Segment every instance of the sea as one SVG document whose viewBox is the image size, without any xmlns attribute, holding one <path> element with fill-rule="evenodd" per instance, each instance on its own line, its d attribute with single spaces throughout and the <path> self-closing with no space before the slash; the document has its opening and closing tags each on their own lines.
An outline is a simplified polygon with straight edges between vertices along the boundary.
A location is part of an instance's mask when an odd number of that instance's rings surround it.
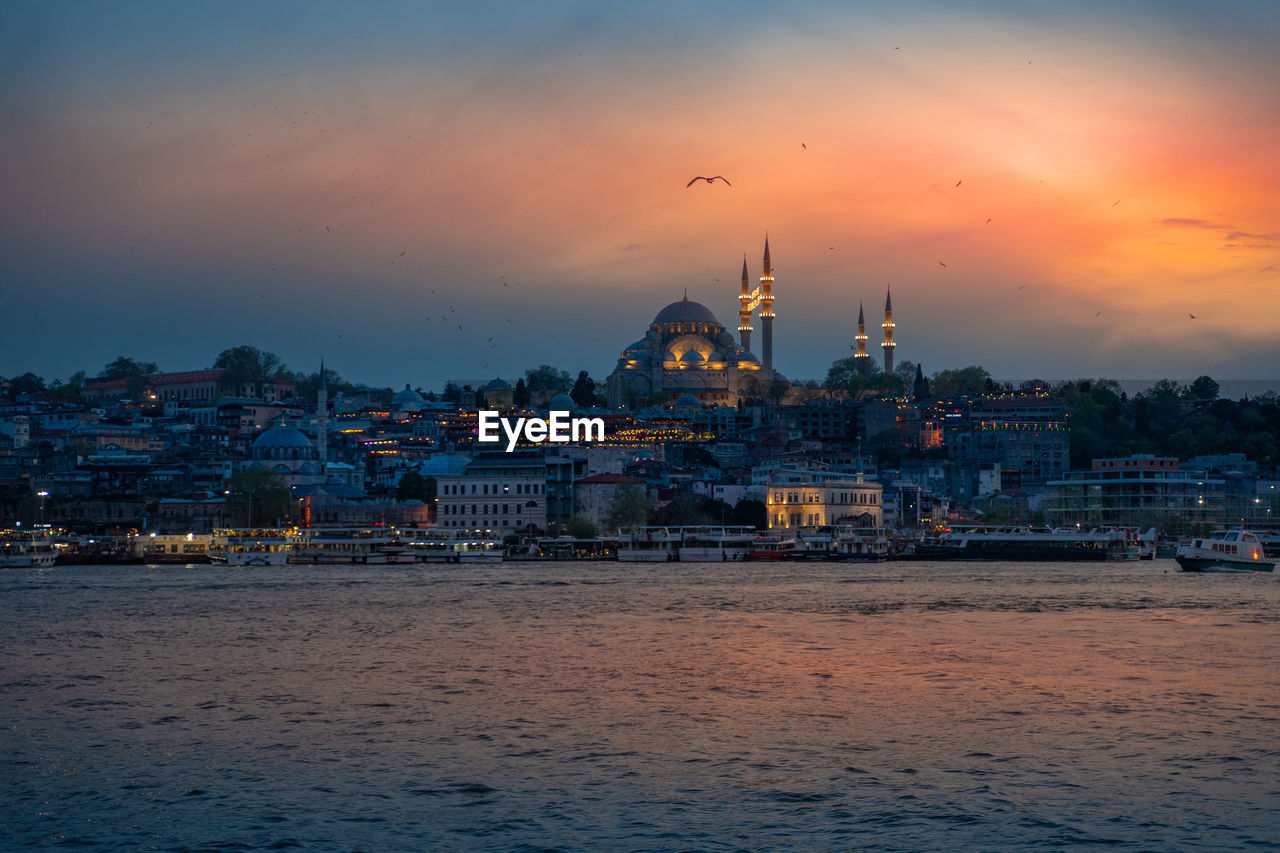
<svg viewBox="0 0 1280 853">
<path fill-rule="evenodd" d="M 74 566 L 0 572 L 0 848 L 198 851 L 616 851 L 1221 850 L 1270 850 L 1280 845 L 1280 574 L 1191 575 L 1161 560 L 1129 563 L 631 564 L 604 562 L 254 568 Z"/>
</svg>

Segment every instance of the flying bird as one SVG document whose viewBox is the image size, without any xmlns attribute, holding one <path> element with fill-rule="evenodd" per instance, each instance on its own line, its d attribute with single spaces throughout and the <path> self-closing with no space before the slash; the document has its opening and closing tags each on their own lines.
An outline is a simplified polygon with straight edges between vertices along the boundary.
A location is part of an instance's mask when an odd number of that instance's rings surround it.
<svg viewBox="0 0 1280 853">
<path fill-rule="evenodd" d="M 1118 200 L 1112 204 L 1113 207 L 1117 206 L 1120 202 L 1120 200 Z"/>
<path fill-rule="evenodd" d="M 1023 285 L 1018 287 L 1017 290 L 1020 291 L 1024 289 L 1025 289 L 1026 285 L 1025 284 Z"/>
<path fill-rule="evenodd" d="M 947 265 L 943 262 L 939 260 L 939 265 L 945 268 Z"/>
<path fill-rule="evenodd" d="M 399 255 L 403 257 L 406 254 L 407 250 L 406 251 L 402 251 Z"/>
<path fill-rule="evenodd" d="M 686 188 L 690 187 L 695 182 L 699 180 L 703 180 L 710 184 L 717 180 L 721 180 L 729 186 L 732 186 L 730 182 L 722 176 L 717 175 L 711 177 L 697 176 L 692 179 L 686 184 Z"/>
<path fill-rule="evenodd" d="M 1193 314 L 1188 312 L 1188 317 L 1191 319 L 1197 319 L 1196 315 Z"/>
<path fill-rule="evenodd" d="M 988 218 L 985 224 L 989 224 L 992 220 L 991 218 Z"/>
<path fill-rule="evenodd" d="M 802 148 L 803 148 L 807 150 L 807 147 L 805 143 L 803 141 L 801 144 Z"/>
<path fill-rule="evenodd" d="M 959 187 L 962 183 L 962 179 L 956 182 L 955 187 Z"/>
</svg>

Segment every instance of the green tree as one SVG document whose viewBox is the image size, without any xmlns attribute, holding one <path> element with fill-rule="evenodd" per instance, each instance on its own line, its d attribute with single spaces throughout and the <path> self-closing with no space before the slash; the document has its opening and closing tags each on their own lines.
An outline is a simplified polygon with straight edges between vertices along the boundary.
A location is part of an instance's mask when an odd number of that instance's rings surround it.
<svg viewBox="0 0 1280 853">
<path fill-rule="evenodd" d="M 122 356 L 120 356 L 106 365 L 98 378 L 101 381 L 107 381 L 142 376 L 159 372 L 158 364 L 151 362 L 144 362 Z"/>
<path fill-rule="evenodd" d="M 1156 402 L 1169 402 L 1178 400 L 1184 396 L 1187 389 L 1169 379 L 1161 379 L 1155 383 L 1142 394 L 1146 397 Z"/>
<path fill-rule="evenodd" d="M 988 371 L 980 366 L 973 365 L 963 368 L 942 370 L 934 374 L 929 381 L 932 393 L 937 396 L 946 396 L 961 393 L 978 393 L 984 390 L 991 377 Z"/>
<path fill-rule="evenodd" d="M 537 405 L 544 405 L 557 393 L 571 387 L 572 380 L 568 372 L 544 364 L 526 371 L 526 386 L 531 397 L 531 401 Z"/>
<path fill-rule="evenodd" d="M 1214 400 L 1218 398 L 1219 394 L 1219 384 L 1207 375 L 1202 375 L 1193 381 L 1187 389 L 1185 393 L 1186 397 L 1197 400 Z"/>
<path fill-rule="evenodd" d="M 426 477 L 415 471 L 409 471 L 402 475 L 397 488 L 397 500 L 401 502 L 412 500 L 418 500 L 429 504 L 437 497 L 437 480 L 432 477 Z"/>
<path fill-rule="evenodd" d="M 570 393 L 571 397 L 577 405 L 583 408 L 591 408 L 597 404 L 595 392 L 595 383 L 586 370 L 582 370 L 579 374 Z"/>
<path fill-rule="evenodd" d="M 615 531 L 623 527 L 642 525 L 646 523 L 651 509 L 651 505 L 645 489 L 639 485 L 627 483 L 619 486 L 615 491 L 604 519 L 606 528 Z"/>
<path fill-rule="evenodd" d="M 595 539 L 598 535 L 597 526 L 587 519 L 574 515 L 568 519 L 565 525 L 565 532 L 571 537 L 577 539 Z"/>
<path fill-rule="evenodd" d="M 15 398 L 20 394 L 34 394 L 45 390 L 45 380 L 33 373 L 28 372 L 19 376 L 13 378 L 9 381 L 10 389 L 10 394 Z"/>
<path fill-rule="evenodd" d="M 528 406 L 531 400 L 531 396 L 524 378 L 519 378 L 514 386 L 512 398 L 513 405 L 517 407 L 524 407 Z"/>
<path fill-rule="evenodd" d="M 768 529 L 767 507 L 764 502 L 749 498 L 743 498 L 734 507 L 732 524 L 741 525 L 750 525 L 759 530 Z"/>
<path fill-rule="evenodd" d="M 291 378 L 291 374 L 277 355 L 245 344 L 222 351 L 214 362 L 214 368 L 227 370 L 220 381 L 224 390 L 234 395 L 246 392 L 254 396 L 261 396 L 265 382 L 280 378 Z"/>
<path fill-rule="evenodd" d="M 245 526 L 249 528 L 270 525 L 288 519 L 291 508 L 291 492 L 280 476 L 264 466 L 258 465 L 244 468 L 232 475 L 229 486 L 228 503 L 238 505 L 237 517 L 244 519 Z"/>
</svg>

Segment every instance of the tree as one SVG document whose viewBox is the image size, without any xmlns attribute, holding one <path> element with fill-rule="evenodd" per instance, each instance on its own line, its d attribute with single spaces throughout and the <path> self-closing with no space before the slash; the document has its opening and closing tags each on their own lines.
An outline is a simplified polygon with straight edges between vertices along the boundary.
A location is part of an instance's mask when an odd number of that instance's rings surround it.
<svg viewBox="0 0 1280 853">
<path fill-rule="evenodd" d="M 577 539 L 593 539 L 597 537 L 598 533 L 597 526 L 585 518 L 575 515 L 569 518 L 565 525 L 565 532 L 571 537 Z"/>
<path fill-rule="evenodd" d="M 11 395 L 15 398 L 21 394 L 34 394 L 45 390 L 45 380 L 33 373 L 28 372 L 22 375 L 12 378 L 9 382 Z"/>
<path fill-rule="evenodd" d="M 851 397 L 855 398 L 866 395 L 891 395 L 903 393 L 908 385 L 898 374 L 887 374 L 867 357 L 850 356 L 836 361 L 831 366 L 824 384 L 827 389 L 843 391 Z"/>
<path fill-rule="evenodd" d="M 222 387 L 234 394 L 242 393 L 246 389 L 254 396 L 261 395 L 264 383 L 279 378 L 289 377 L 289 372 L 277 355 L 246 345 L 242 345 L 222 351 L 214 362 L 214 368 L 227 370 L 221 380 Z"/>
<path fill-rule="evenodd" d="M 544 364 L 526 371 L 527 387 L 533 403 L 543 405 L 553 396 L 563 390 L 570 387 L 572 381 L 568 372 Z"/>
<path fill-rule="evenodd" d="M 622 527 L 643 525 L 647 521 L 651 506 L 647 493 L 640 485 L 627 483 L 618 486 L 613 495 L 608 511 L 603 519 L 607 529 L 616 530 Z"/>
<path fill-rule="evenodd" d="M 1186 394 L 1186 388 L 1168 379 L 1160 379 L 1144 392 L 1144 396 L 1154 401 L 1163 402 L 1170 402 L 1178 400 Z"/>
<path fill-rule="evenodd" d="M 242 504 L 246 527 L 262 526 L 288 518 L 291 507 L 291 492 L 281 477 L 264 466 L 258 465 L 241 469 L 230 479 L 228 503 Z"/>
<path fill-rule="evenodd" d="M 1191 399 L 1198 400 L 1214 400 L 1218 398 L 1219 394 L 1219 384 L 1207 375 L 1202 375 L 1193 381 L 1186 391 L 1185 396 Z"/>
<path fill-rule="evenodd" d="M 430 504 L 437 496 L 437 482 L 435 478 L 426 477 L 415 471 L 409 471 L 402 475 L 397 488 L 397 501 L 404 502 L 410 500 L 417 500 Z"/>
<path fill-rule="evenodd" d="M 444 388 L 442 396 L 443 401 L 457 406 L 461 400 L 461 391 L 455 383 L 447 382 Z"/>
<path fill-rule="evenodd" d="M 759 530 L 766 529 L 768 525 L 767 508 L 764 502 L 749 498 L 743 498 L 734 506 L 733 523 L 739 525 L 750 525 Z"/>
<path fill-rule="evenodd" d="M 991 382 L 991 376 L 985 368 L 975 365 L 957 369 L 942 370 L 932 376 L 930 382 L 931 390 L 935 396 L 946 396 L 961 393 L 978 393 L 989 387 Z"/>
<path fill-rule="evenodd" d="M 131 358 L 120 356 L 113 361 L 107 364 L 98 378 L 101 381 L 107 381 L 135 377 L 152 374 L 159 372 L 158 364 L 151 362 L 141 362 Z"/>
<path fill-rule="evenodd" d="M 577 405 L 583 408 L 590 408 L 596 405 L 595 383 L 586 370 L 582 370 L 579 374 L 570 393 L 571 397 Z"/>
<path fill-rule="evenodd" d="M 525 407 L 529 405 L 531 398 L 530 393 L 526 384 L 524 378 L 519 378 L 513 390 L 512 402 L 514 406 L 521 407 Z"/>
</svg>

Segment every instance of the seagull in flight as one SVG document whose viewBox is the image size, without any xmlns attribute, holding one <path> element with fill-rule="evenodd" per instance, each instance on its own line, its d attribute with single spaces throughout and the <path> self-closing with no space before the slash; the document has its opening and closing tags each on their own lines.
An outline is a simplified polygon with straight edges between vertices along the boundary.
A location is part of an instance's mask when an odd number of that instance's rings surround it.
<svg viewBox="0 0 1280 853">
<path fill-rule="evenodd" d="M 1188 312 L 1188 317 L 1191 319 L 1197 319 L 1196 315 L 1192 313 Z"/>
<path fill-rule="evenodd" d="M 940 260 L 939 259 L 939 264 L 943 267 L 945 268 L 947 265 L 943 262 Z"/>
<path fill-rule="evenodd" d="M 705 181 L 709 184 L 713 183 L 716 180 L 721 180 L 729 186 L 732 186 L 730 182 L 722 176 L 717 175 L 711 177 L 697 176 L 692 179 L 686 184 L 686 188 L 690 187 L 694 183 L 699 180 Z"/>
</svg>

